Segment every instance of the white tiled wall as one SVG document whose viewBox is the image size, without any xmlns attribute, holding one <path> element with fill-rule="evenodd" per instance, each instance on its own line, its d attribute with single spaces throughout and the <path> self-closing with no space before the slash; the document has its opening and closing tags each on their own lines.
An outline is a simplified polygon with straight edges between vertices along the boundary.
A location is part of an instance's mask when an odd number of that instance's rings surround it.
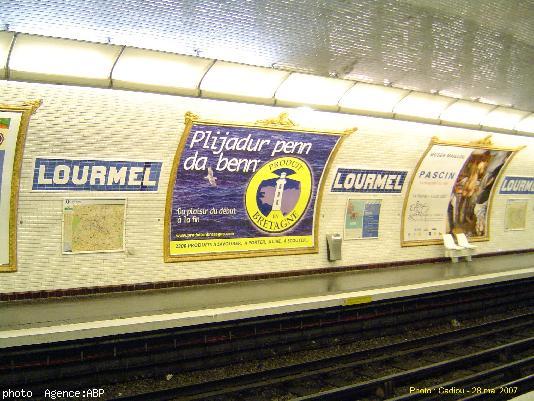
<svg viewBox="0 0 534 401">
<path fill-rule="evenodd" d="M 400 247 L 400 227 L 403 197 L 407 188 L 406 184 L 402 195 L 360 195 L 351 197 L 383 199 L 380 220 L 379 239 L 343 242 L 343 260 L 333 263 L 326 261 L 325 233 L 342 232 L 345 205 L 348 194 L 328 194 L 336 166 L 346 166 L 409 170 L 407 181 L 433 135 L 443 139 L 469 141 L 483 138 L 488 133 L 424 124 L 331 113 L 291 110 L 291 117 L 305 128 L 343 130 L 349 127 L 358 127 L 358 132 L 347 139 L 338 153 L 326 181 L 320 221 L 320 250 L 318 254 L 175 263 L 163 263 L 163 225 L 167 184 L 174 154 L 183 129 L 183 119 L 186 111 L 191 111 L 205 119 L 247 123 L 277 116 L 283 109 L 264 106 L 112 90 L 10 82 L 1 81 L 0 86 L 0 104 L 14 104 L 29 100 L 42 99 L 43 103 L 31 120 L 23 160 L 20 192 L 18 238 L 18 272 L 0 274 L 0 292 L 9 292 L 187 279 L 293 270 L 438 257 L 443 255 L 442 246 Z M 66 197 L 110 197 L 105 193 L 71 192 L 31 192 L 34 158 L 39 156 L 72 158 L 162 160 L 163 166 L 158 193 L 123 193 L 128 199 L 126 229 L 126 253 L 61 255 L 62 200 Z M 496 194 L 491 215 L 491 241 L 479 243 L 479 252 L 534 248 L 534 197 L 530 196 L 527 231 L 504 232 L 504 212 L 507 196 Z M 509 146 L 528 145 L 513 159 L 506 172 L 510 175 L 534 175 L 534 138 L 494 134 L 493 143 Z"/>
</svg>

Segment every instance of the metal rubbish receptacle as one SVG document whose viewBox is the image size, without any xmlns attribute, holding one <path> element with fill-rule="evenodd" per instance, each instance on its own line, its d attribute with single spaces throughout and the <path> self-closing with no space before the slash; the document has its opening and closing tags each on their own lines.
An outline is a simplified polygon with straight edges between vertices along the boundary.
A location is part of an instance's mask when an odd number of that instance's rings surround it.
<svg viewBox="0 0 534 401">
<path fill-rule="evenodd" d="M 335 261 L 341 259 L 341 250 L 342 238 L 341 234 L 327 234 L 326 237 L 327 241 L 328 259 L 330 261 Z"/>
</svg>

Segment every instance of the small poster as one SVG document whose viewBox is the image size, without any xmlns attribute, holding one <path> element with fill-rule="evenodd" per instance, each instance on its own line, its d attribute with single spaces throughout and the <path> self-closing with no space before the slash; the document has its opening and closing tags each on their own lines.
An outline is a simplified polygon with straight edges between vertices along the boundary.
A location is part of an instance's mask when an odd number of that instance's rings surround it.
<svg viewBox="0 0 534 401">
<path fill-rule="evenodd" d="M 345 240 L 378 238 L 379 220 L 381 204 L 381 200 L 370 200 L 348 199 L 345 216 L 344 237 Z"/>
<path fill-rule="evenodd" d="M 124 250 L 125 211 L 126 199 L 65 199 L 63 206 L 63 254 L 102 252 L 119 252 Z"/>
<path fill-rule="evenodd" d="M 525 230 L 526 226 L 526 219 L 528 203 L 528 199 L 508 199 L 507 202 L 505 216 L 505 230 Z"/>
</svg>

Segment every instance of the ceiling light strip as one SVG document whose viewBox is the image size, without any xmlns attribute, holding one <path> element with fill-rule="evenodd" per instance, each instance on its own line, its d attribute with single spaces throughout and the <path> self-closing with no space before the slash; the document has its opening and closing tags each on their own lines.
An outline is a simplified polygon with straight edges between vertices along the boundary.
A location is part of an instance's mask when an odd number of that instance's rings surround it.
<svg viewBox="0 0 534 401">
<path fill-rule="evenodd" d="M 339 101 L 340 110 L 344 112 L 355 113 L 359 113 L 367 115 L 376 115 L 382 117 L 393 117 L 393 110 L 396 104 L 410 93 L 409 90 L 394 88 L 386 86 L 377 85 L 360 82 L 358 82 L 348 90 Z"/>
<path fill-rule="evenodd" d="M 493 110 L 484 117 L 481 122 L 482 129 L 495 129 L 509 131 L 514 131 L 515 126 L 524 118 L 530 113 L 505 107 L 499 106 Z"/>
<path fill-rule="evenodd" d="M 201 94 L 204 97 L 244 101 L 266 104 L 274 104 L 274 95 L 281 82 L 285 80 L 290 73 L 285 71 L 268 68 L 235 63 L 218 60 L 210 69 L 203 79 L 200 85 Z"/>
<path fill-rule="evenodd" d="M 456 127 L 460 126 L 480 130 L 490 130 L 534 136 L 534 113 L 497 105 L 487 108 L 485 103 L 409 90 L 392 105 L 381 109 L 380 91 L 394 100 L 392 89 L 399 90 L 391 87 L 335 78 L 312 75 L 278 69 L 234 63 L 130 47 L 55 38 L 11 32 L 12 36 L 5 64 L 5 80 L 25 80 L 43 82 L 55 82 L 76 85 L 80 84 L 101 87 L 106 80 L 109 88 L 142 90 L 219 99 L 272 104 L 279 106 L 310 106 L 318 109 L 355 114 L 378 115 L 400 120 L 419 121 Z M 39 45 L 56 47 L 72 57 L 79 53 L 94 51 L 110 59 L 103 64 L 110 71 L 86 75 L 54 70 L 38 70 L 43 64 L 36 61 L 28 72 L 23 69 L 17 71 L 12 64 L 22 38 L 31 45 L 32 39 Z M 119 64 L 125 60 L 126 54 L 142 63 L 143 57 L 153 57 L 155 63 L 170 63 L 167 67 L 181 63 L 190 68 L 198 68 L 197 75 L 190 83 L 176 82 L 173 86 L 166 81 L 155 83 L 139 81 L 139 85 L 115 79 Z M 207 80 L 220 66 L 245 70 L 249 67 L 251 76 L 278 73 L 281 80 L 277 81 L 276 74 L 271 76 L 273 86 L 255 92 L 252 86 L 235 90 L 211 84 Z M 364 95 L 366 88 L 377 97 L 373 106 Z M 159 73 L 149 69 L 144 77 Z M 469 108 L 479 113 L 475 119 L 470 112 Z M 196 63 L 194 59 L 206 61 Z M 262 82 L 254 78 L 251 82 Z"/>
<path fill-rule="evenodd" d="M 10 60 L 10 79 L 46 82 L 101 87 L 109 87 L 109 73 L 120 49 L 120 46 L 64 39 L 51 38 L 37 35 L 19 34 L 12 50 Z"/>
<path fill-rule="evenodd" d="M 455 99 L 438 95 L 419 92 L 412 92 L 396 104 L 393 110 L 394 116 L 401 116 L 402 119 L 438 123 L 439 125 L 441 113 L 455 101 Z"/>
<path fill-rule="evenodd" d="M 339 111 L 339 102 L 344 94 L 355 84 L 354 81 L 340 79 L 293 72 L 287 78 L 275 93 L 275 104 L 281 106 L 306 106 L 333 111 Z"/>
<path fill-rule="evenodd" d="M 515 125 L 514 130 L 517 132 L 523 132 L 530 133 L 534 134 L 534 113 L 531 113 L 527 115 L 522 119 Z"/>
<path fill-rule="evenodd" d="M 206 72 L 213 64 L 213 60 L 202 58 L 131 47 L 127 47 L 118 61 L 112 75 L 113 87 L 119 89 L 154 92 L 198 97 L 200 93 L 199 84 Z"/>
<path fill-rule="evenodd" d="M 442 112 L 439 117 L 442 125 L 447 124 L 447 125 L 479 129 L 481 128 L 481 123 L 485 116 L 494 110 L 498 106 L 491 105 L 484 103 L 470 101 L 462 99 L 458 99 L 445 109 Z"/>
</svg>

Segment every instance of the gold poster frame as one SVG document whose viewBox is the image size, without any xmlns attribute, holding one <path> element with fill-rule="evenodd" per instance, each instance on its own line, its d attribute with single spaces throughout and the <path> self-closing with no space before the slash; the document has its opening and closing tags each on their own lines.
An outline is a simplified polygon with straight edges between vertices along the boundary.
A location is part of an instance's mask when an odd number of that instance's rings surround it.
<svg viewBox="0 0 534 401">
<path fill-rule="evenodd" d="M 276 118 L 256 121 L 255 123 L 227 122 L 201 119 L 195 114 L 188 111 L 185 115 L 185 126 L 177 149 L 174 157 L 167 190 L 163 236 L 164 234 L 164 262 L 182 262 L 208 260 L 216 260 L 268 256 L 302 254 L 319 253 L 318 237 L 319 229 L 319 219 L 326 177 L 341 145 L 348 135 L 356 132 L 357 128 L 353 128 L 342 131 L 332 131 L 300 128 L 289 119 L 287 113 L 282 113 Z M 196 255 L 170 256 L 170 227 L 172 196 L 174 189 L 176 175 L 186 143 L 191 131 L 192 125 L 197 124 L 210 125 L 226 127 L 249 128 L 255 128 L 274 131 L 282 131 L 300 133 L 310 133 L 339 136 L 340 138 L 330 155 L 323 169 L 317 192 L 313 223 L 314 246 L 310 248 L 251 251 L 234 251 L 211 253 L 204 253 Z"/>
<path fill-rule="evenodd" d="M 434 145 L 439 145 L 461 147 L 477 149 L 509 151 L 513 153 L 508 158 L 499 172 L 491 191 L 489 198 L 489 205 L 487 215 L 487 227 L 485 236 L 470 238 L 470 242 L 490 241 L 490 218 L 492 211 L 493 201 L 496 190 L 500 187 L 503 174 L 511 161 L 518 152 L 526 146 L 513 147 L 495 146 L 491 140 L 491 135 L 487 137 L 478 141 L 468 142 L 442 140 L 437 137 L 432 137 L 430 142 L 425 151 L 414 168 L 403 203 L 401 223 L 401 230 L 400 235 L 402 247 L 437 245 L 442 245 L 444 240 L 418 240 L 406 241 L 404 238 L 404 227 L 406 215 L 406 210 L 413 183 L 417 172 L 422 163 Z"/>
<path fill-rule="evenodd" d="M 38 109 L 42 102 L 40 100 L 26 102 L 20 105 L 10 105 L 0 104 L 0 111 L 6 112 L 21 113 L 21 118 L 17 133 L 17 137 L 11 182 L 9 217 L 9 263 L 6 265 L 0 265 L 0 272 L 13 272 L 17 271 L 17 216 L 19 193 L 20 175 L 24 146 L 30 119 L 33 113 Z"/>
</svg>

